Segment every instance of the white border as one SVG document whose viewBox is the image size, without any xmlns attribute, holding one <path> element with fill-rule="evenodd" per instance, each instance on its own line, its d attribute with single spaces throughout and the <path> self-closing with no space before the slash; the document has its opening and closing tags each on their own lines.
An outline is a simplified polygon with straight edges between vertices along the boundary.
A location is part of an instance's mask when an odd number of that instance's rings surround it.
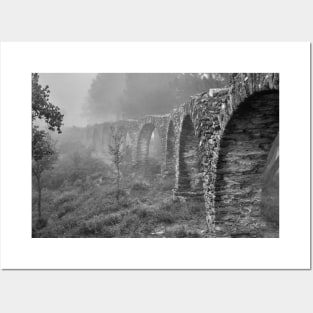
<svg viewBox="0 0 313 313">
<path fill-rule="evenodd" d="M 308 269 L 310 265 L 310 86 L 310 43 L 2 43 L 1 50 L 1 267 L 5 269 L 115 269 L 119 268 L 138 269 L 273 269 Z M 31 72 L 75 72 L 79 73 L 104 72 L 280 72 L 280 239 L 119 239 L 31 239 L 31 170 L 30 163 L 31 149 L 30 114 L 31 92 Z"/>
</svg>

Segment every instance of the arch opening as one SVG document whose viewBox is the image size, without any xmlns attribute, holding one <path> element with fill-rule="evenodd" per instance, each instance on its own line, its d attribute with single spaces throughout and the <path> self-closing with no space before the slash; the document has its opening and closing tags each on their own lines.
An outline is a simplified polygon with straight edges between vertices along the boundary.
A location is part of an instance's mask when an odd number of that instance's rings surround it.
<svg viewBox="0 0 313 313">
<path fill-rule="evenodd" d="M 132 141 L 129 132 L 125 129 L 123 129 L 123 136 L 122 147 L 121 149 L 123 153 L 124 157 L 123 159 L 125 163 L 130 164 L 132 161 Z"/>
<path fill-rule="evenodd" d="M 161 170 L 161 157 L 162 149 L 161 140 L 157 130 L 153 124 L 145 124 L 142 129 L 139 136 L 137 150 L 137 164 L 141 167 L 139 168 L 143 168 L 148 172 L 159 173 Z"/>
<path fill-rule="evenodd" d="M 279 96 L 278 92 L 261 92 L 250 97 L 240 104 L 238 108 L 226 126 L 220 145 L 219 156 L 216 170 L 215 193 L 215 201 L 216 223 L 236 230 L 235 232 L 251 234 L 251 228 L 253 224 L 256 225 L 262 218 L 260 210 L 260 206 L 262 189 L 262 179 L 268 155 L 273 142 L 279 131 Z"/>
<path fill-rule="evenodd" d="M 158 160 L 160 160 L 161 156 L 162 147 L 161 146 L 161 140 L 157 130 L 156 131 L 156 127 L 152 132 L 149 145 L 149 151 L 148 156 L 149 160 L 150 158 Z"/>
<path fill-rule="evenodd" d="M 199 139 L 196 135 L 194 127 L 190 115 L 187 115 L 182 122 L 182 126 L 179 143 L 179 150 L 178 171 L 179 169 L 178 178 L 178 192 L 203 192 L 202 174 L 200 171 L 200 161 L 198 149 L 199 145 Z"/>
</svg>

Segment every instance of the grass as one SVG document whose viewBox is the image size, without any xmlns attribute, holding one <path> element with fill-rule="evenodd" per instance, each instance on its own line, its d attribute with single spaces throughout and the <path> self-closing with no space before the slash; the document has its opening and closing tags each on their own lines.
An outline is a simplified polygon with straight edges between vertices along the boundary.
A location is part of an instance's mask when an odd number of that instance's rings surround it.
<svg viewBox="0 0 313 313">
<path fill-rule="evenodd" d="M 58 166 L 50 173 L 46 173 L 46 187 L 42 191 L 42 217 L 39 221 L 37 211 L 37 192 L 34 184 L 33 196 L 32 229 L 33 237 L 47 237 L 51 238 L 66 237 L 72 238 L 81 237 L 135 237 L 139 238 L 146 237 L 196 237 L 206 228 L 204 203 L 188 201 L 184 203 L 172 201 L 172 190 L 174 186 L 174 177 L 162 178 L 159 172 L 159 165 L 153 163 L 148 173 L 137 172 L 132 166 L 125 168 L 122 183 L 122 189 L 117 202 L 114 184 L 114 177 L 110 177 L 110 173 L 104 166 L 88 157 L 83 163 L 87 167 L 82 167 L 77 179 L 75 168 L 66 158 L 65 163 Z M 100 177 L 105 177 L 99 184 Z"/>
<path fill-rule="evenodd" d="M 146 181 L 141 182 L 137 181 L 126 187 L 120 196 L 120 201 L 116 201 L 114 189 L 109 185 L 93 186 L 85 190 L 76 186 L 63 190 L 43 190 L 42 208 L 45 225 L 36 225 L 37 218 L 36 205 L 37 193 L 33 193 L 33 237 L 156 237 L 197 237 L 201 230 L 205 228 L 205 211 L 203 202 L 191 202 L 181 203 L 172 201 L 171 191 L 164 192 L 161 181 L 153 185 Z"/>
</svg>

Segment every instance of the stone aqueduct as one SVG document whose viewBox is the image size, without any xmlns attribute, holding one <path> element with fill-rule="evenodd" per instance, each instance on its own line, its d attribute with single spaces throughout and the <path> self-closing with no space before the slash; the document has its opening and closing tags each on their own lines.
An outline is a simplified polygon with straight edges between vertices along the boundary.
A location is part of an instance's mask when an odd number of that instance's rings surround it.
<svg viewBox="0 0 313 313">
<path fill-rule="evenodd" d="M 273 73 L 234 74 L 231 83 L 224 89 L 211 89 L 207 92 L 193 96 L 185 103 L 176 108 L 170 114 L 146 116 L 138 120 L 119 121 L 112 123 L 123 131 L 132 149 L 132 160 L 139 166 L 143 165 L 147 160 L 149 152 L 149 144 L 152 132 L 156 129 L 161 139 L 162 153 L 162 174 L 167 175 L 172 175 L 176 178 L 172 193 L 178 198 L 203 197 L 207 213 L 207 221 L 209 232 L 217 232 L 220 224 L 227 228 L 237 227 L 235 231 L 243 233 L 252 231 L 263 223 L 261 218 L 259 205 L 261 200 L 262 186 L 262 176 L 264 172 L 272 144 L 279 134 L 279 74 Z M 105 143 L 109 133 L 109 122 L 104 124 L 89 126 L 80 130 L 84 133 L 80 135 L 85 144 L 91 146 L 96 151 L 100 151 Z"/>
</svg>

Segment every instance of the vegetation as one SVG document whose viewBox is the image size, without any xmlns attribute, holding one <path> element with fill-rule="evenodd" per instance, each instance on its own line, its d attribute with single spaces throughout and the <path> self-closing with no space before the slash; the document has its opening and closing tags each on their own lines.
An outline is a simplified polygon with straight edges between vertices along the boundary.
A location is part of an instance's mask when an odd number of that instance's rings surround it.
<svg viewBox="0 0 313 313">
<path fill-rule="evenodd" d="M 121 164 L 123 160 L 124 156 L 124 152 L 123 148 L 124 144 L 124 135 L 121 131 L 117 129 L 112 126 L 110 130 L 111 132 L 111 141 L 109 145 L 109 152 L 112 158 L 112 162 L 116 170 L 116 198 L 119 202 L 120 188 Z"/>
<path fill-rule="evenodd" d="M 37 204 L 38 214 L 39 220 L 41 217 L 41 202 L 42 180 L 41 182 L 42 173 L 50 169 L 56 160 L 57 156 L 55 151 L 49 138 L 45 133 L 38 132 L 35 136 L 41 135 L 41 139 L 37 141 L 36 145 L 34 146 L 32 164 L 32 173 L 36 180 L 38 193 L 38 199 Z"/>
<path fill-rule="evenodd" d="M 98 74 L 91 84 L 88 94 L 88 103 L 85 108 L 85 113 L 90 122 L 95 123 L 117 117 L 121 119 L 134 118 L 149 114 L 167 114 L 174 106 L 185 102 L 191 95 L 204 92 L 211 88 L 220 88 L 225 86 L 229 80 L 229 74 L 187 73 L 183 74 L 173 73 L 143 73 L 139 74 L 133 73 L 113 73 L 107 74 Z"/>
<path fill-rule="evenodd" d="M 43 177 L 44 185 L 42 196 L 43 220 L 47 223 L 33 226 L 33 237 L 200 237 L 205 229 L 205 211 L 203 203 L 194 201 L 183 203 L 173 201 L 171 188 L 164 188 L 164 184 L 168 186 L 174 182 L 158 176 L 153 169 L 157 167 L 152 162 L 149 177 L 139 176 L 130 165 L 123 164 L 121 187 L 118 201 L 116 197 L 116 186 L 112 185 L 116 173 L 111 170 L 109 166 L 99 160 L 94 158 L 86 151 L 82 151 L 74 156 L 70 154 L 61 156 L 55 165 L 44 173 Z M 38 193 L 33 190 L 33 202 L 34 208 L 38 198 Z M 33 221 L 38 220 L 38 211 L 33 209 Z M 75 176 L 76 171 L 81 174 Z"/>
<path fill-rule="evenodd" d="M 57 158 L 57 153 L 48 132 L 39 128 L 40 127 L 34 123 L 38 120 L 44 119 L 50 131 L 56 131 L 61 134 L 61 128 L 63 117 L 58 107 L 49 102 L 49 95 L 50 91 L 48 86 L 43 88 L 38 82 L 40 76 L 36 73 L 32 75 L 32 173 L 35 178 L 37 185 L 38 196 L 37 199 L 38 221 L 37 222 L 40 227 L 45 226 L 46 222 L 42 221 L 41 203 L 42 191 L 42 182 L 41 178 L 44 171 L 50 170 Z"/>
<path fill-rule="evenodd" d="M 206 228 L 204 202 L 190 202 L 182 203 L 172 200 L 173 178 L 161 177 L 160 172 L 161 168 L 160 161 L 151 157 L 144 172 L 132 166 L 127 157 L 129 150 L 124 141 L 123 133 L 112 127 L 111 131 L 109 148 L 110 162 L 106 157 L 101 159 L 98 155 L 94 155 L 91 149 L 86 148 L 74 140 L 58 145 L 58 152 L 47 131 L 40 130 L 33 122 L 33 175 L 37 188 L 33 192 L 33 237 L 200 237 Z M 61 123 L 63 118 L 58 109 L 48 102 L 48 87 L 44 88 L 38 85 L 38 76 L 34 76 L 35 91 L 33 121 L 39 118 L 44 118 L 50 130 L 60 132 Z M 37 105 L 41 101 L 42 105 Z"/>
</svg>

